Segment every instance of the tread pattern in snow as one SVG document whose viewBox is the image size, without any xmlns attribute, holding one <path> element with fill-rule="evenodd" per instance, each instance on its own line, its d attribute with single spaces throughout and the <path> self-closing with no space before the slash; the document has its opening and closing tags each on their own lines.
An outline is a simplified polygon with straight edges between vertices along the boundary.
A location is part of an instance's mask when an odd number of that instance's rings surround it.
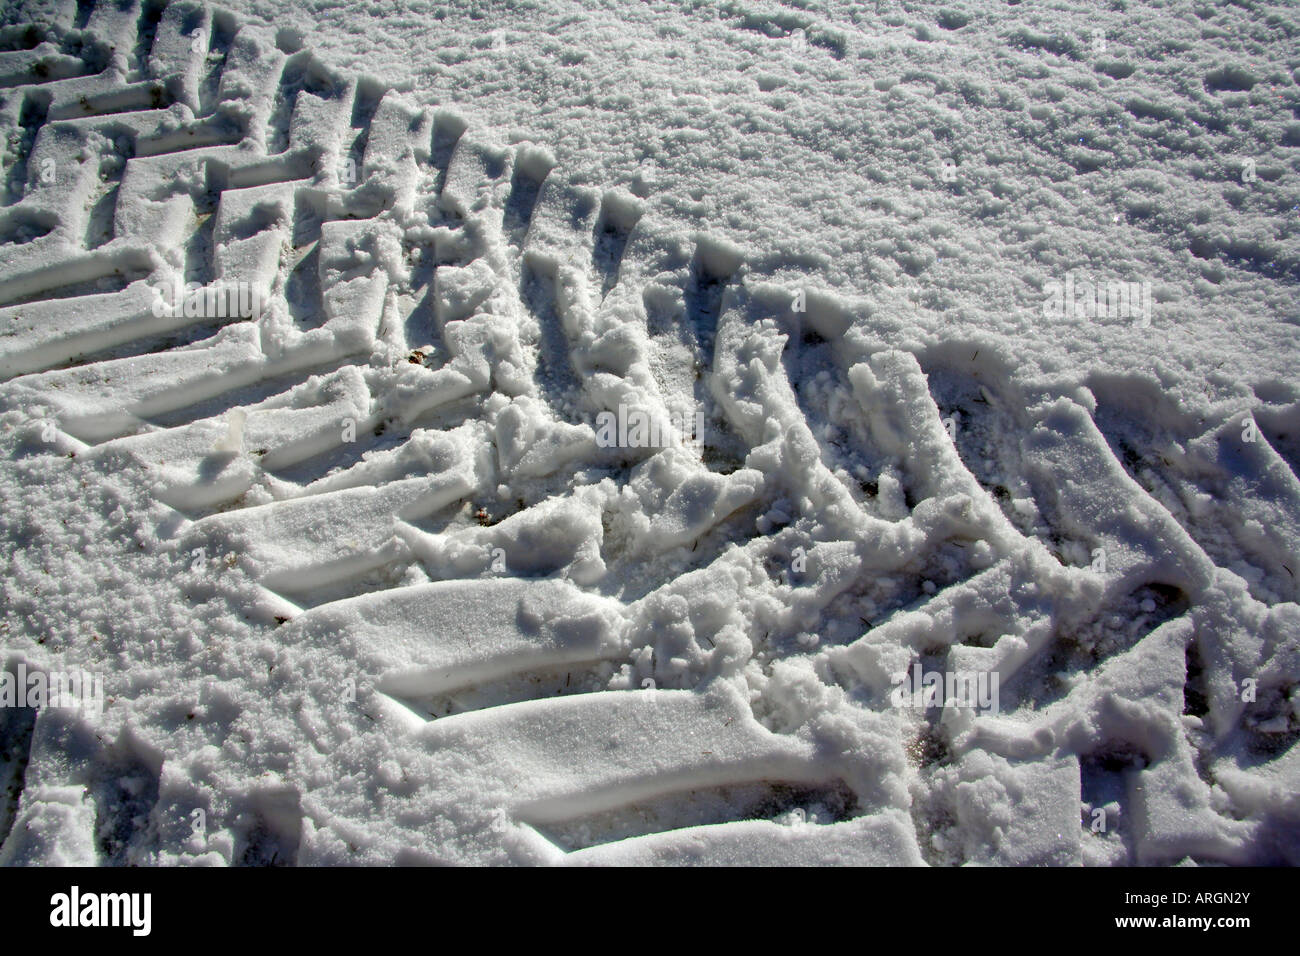
<svg viewBox="0 0 1300 956">
<path fill-rule="evenodd" d="M 91 456 L 127 452 L 156 475 L 159 498 L 185 515 L 179 546 L 200 551 L 214 535 L 241 541 L 260 582 L 284 601 L 287 641 L 328 634 L 422 747 L 453 748 L 470 739 L 506 789 L 522 752 L 531 766 L 527 800 L 499 803 L 503 833 L 534 842 L 543 858 L 575 863 L 731 860 L 1057 863 L 1256 859 L 1248 824 L 1215 812 L 1211 782 L 1248 804 L 1268 788 L 1226 755 L 1244 737 L 1294 740 L 1285 666 L 1267 656 L 1294 633 L 1300 482 L 1273 445 L 1296 410 L 1262 407 L 1260 440 L 1243 440 L 1246 409 L 1194 422 L 1134 381 L 1096 381 L 1091 395 L 1025 389 L 991 349 L 961 342 L 910 352 L 879 344 L 855 311 L 813 292 L 805 312 L 791 311 L 795 283 L 774 280 L 725 241 L 700 236 L 693 246 L 655 226 L 634 196 L 568 185 L 545 148 L 497 143 L 450 110 L 425 108 L 370 79 L 346 76 L 202 3 L 50 3 L 42 27 L 4 27 L 0 74 L 6 203 L 0 210 L 0 403 L 52 421 Z M 893 676 L 914 667 L 998 674 L 1009 722 L 985 716 L 952 722 L 887 706 Z M 597 413 L 641 407 L 660 420 L 705 411 L 703 449 L 602 449 L 593 439 Z M 177 282 L 243 283 L 266 308 L 251 316 L 155 315 L 153 289 Z M 298 858 L 302 808 L 295 794 L 246 820 L 233 862 L 280 863 Z M 1264 634 L 1258 659 L 1239 659 L 1233 635 Z M 1234 689 L 1247 676 L 1260 682 L 1258 702 L 1243 705 Z M 1180 787 L 1186 796 L 1178 825 L 1160 802 Z M 837 730 L 818 708 L 855 728 L 828 759 Z M 1091 831 L 1093 805 L 1112 809 L 1115 826 Z M 992 800 L 987 822 L 973 818 L 972 791 Z M 798 818 L 789 840 L 774 845 L 772 828 Z"/>
</svg>

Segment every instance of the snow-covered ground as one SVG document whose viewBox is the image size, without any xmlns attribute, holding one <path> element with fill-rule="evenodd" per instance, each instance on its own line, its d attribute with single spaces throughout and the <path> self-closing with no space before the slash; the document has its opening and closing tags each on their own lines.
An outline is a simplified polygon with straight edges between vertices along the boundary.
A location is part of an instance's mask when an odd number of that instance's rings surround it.
<svg viewBox="0 0 1300 956">
<path fill-rule="evenodd" d="M 878 3 L 232 3 L 47 0 L 7 9 L 0 38 L 0 488 L 4 573 L 0 652 L 0 863 L 611 863 L 1132 864 L 1300 862 L 1300 338 L 1300 19 L 1289 5 Z M 90 688 L 76 707 L 32 695 L 73 676 Z"/>
</svg>

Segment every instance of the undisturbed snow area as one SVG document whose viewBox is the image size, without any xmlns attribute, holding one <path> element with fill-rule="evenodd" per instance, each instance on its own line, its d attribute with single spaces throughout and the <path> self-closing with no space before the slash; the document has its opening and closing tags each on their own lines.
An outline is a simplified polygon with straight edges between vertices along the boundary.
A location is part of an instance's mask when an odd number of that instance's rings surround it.
<svg viewBox="0 0 1300 956">
<path fill-rule="evenodd" d="M 0 864 L 505 864 L 1236 865 L 1300 862 L 1300 20 L 1289 4 L 874 2 L 576 3 L 35 0 L 5 7 L 0 29 Z"/>
</svg>

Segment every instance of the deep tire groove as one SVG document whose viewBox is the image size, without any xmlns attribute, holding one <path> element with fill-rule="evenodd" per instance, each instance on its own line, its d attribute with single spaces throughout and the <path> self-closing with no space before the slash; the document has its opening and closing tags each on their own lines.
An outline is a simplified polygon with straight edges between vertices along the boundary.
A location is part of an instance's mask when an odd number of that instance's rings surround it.
<svg viewBox="0 0 1300 956">
<path fill-rule="evenodd" d="M 24 788 L 26 769 L 29 760 L 36 717 L 36 708 L 0 707 L 0 849 L 10 833 Z"/>
</svg>

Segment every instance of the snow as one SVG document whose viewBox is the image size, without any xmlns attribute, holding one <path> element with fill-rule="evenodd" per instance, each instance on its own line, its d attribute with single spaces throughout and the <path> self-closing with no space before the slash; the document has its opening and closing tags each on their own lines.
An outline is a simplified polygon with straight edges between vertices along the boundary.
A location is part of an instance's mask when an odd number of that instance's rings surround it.
<svg viewBox="0 0 1300 956">
<path fill-rule="evenodd" d="M 6 192 L 0 214 L 1 665 L 104 677 L 102 709 L 0 706 L 0 864 L 609 864 L 1124 865 L 1296 863 L 1300 858 L 1300 439 L 1297 81 L 1293 11 L 1280 7 L 798 3 L 636 4 L 544 0 L 510 9 L 471 3 L 151 5 L 46 1 L 7 13 L 0 35 L 0 119 Z M 902 699 L 924 677 L 948 689 L 979 676 L 983 703 Z M 1108 315 L 1107 283 L 1137 291 Z"/>
</svg>

